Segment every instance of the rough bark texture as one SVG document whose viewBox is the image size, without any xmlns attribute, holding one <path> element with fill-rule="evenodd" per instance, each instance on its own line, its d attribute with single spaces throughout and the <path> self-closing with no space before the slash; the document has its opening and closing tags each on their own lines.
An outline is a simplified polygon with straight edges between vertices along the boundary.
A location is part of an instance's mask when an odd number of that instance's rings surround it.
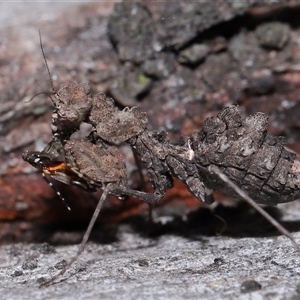
<svg viewBox="0 0 300 300">
<path fill-rule="evenodd" d="M 71 187 L 58 184 L 58 188 L 72 207 L 72 213 L 68 214 L 65 207 L 34 169 L 20 158 L 24 150 L 41 150 L 51 138 L 51 113 L 53 109 L 51 101 L 47 96 L 39 95 L 28 102 L 36 93 L 52 90 L 39 46 L 38 29 L 41 30 L 44 48 L 56 90 L 73 80 L 79 83 L 91 83 L 93 93 L 105 92 L 114 97 L 120 107 L 137 105 L 148 114 L 149 130 L 166 129 L 171 139 L 175 140 L 181 135 L 191 135 L 195 130 L 199 130 L 207 117 L 215 116 L 225 105 L 239 103 L 245 116 L 260 111 L 269 116 L 269 132 L 278 135 L 284 135 L 295 150 L 299 150 L 299 118 L 300 48 L 298 39 L 300 6 L 296 1 L 282 1 L 272 4 L 268 1 L 233 2 L 233 4 L 221 1 L 182 3 L 159 3 L 150 1 L 141 3 L 118 3 L 114 9 L 112 3 L 70 5 L 57 3 L 46 6 L 39 4 L 2 4 L 1 20 L 0 117 L 1 126 L 0 149 L 1 153 L 0 176 L 0 195 L 1 241 L 48 241 L 65 243 L 67 239 L 62 237 L 51 237 L 52 231 L 36 225 L 32 221 L 51 224 L 89 219 L 99 195 L 94 196 Z M 185 187 L 177 183 L 166 197 L 166 203 L 171 198 L 175 205 L 156 208 L 156 215 L 185 215 L 200 204 L 187 193 Z M 102 214 L 102 220 L 116 221 L 124 219 L 148 208 L 140 200 L 120 202 L 113 197 Z M 252 216 L 227 228 L 227 232 L 243 232 L 247 236 L 261 222 L 259 218 Z M 201 214 L 190 224 L 201 223 L 201 232 L 215 234 L 215 227 L 223 227 Z M 130 149 L 124 148 L 131 186 L 136 188 L 139 184 Z M 233 214 L 218 212 L 229 223 L 234 218 L 238 220 L 245 210 L 234 210 Z M 182 227 L 185 235 L 188 230 L 177 218 L 167 226 Z M 81 238 L 70 236 L 68 242 L 77 242 Z M 78 135 L 84 136 L 89 129 L 83 128 Z M 294 229 L 300 229 L 296 222 Z"/>
<path fill-rule="evenodd" d="M 296 129 L 298 124 L 298 83 L 299 45 L 297 41 L 299 4 L 288 1 L 273 5 L 261 1 L 235 4 L 219 3 L 174 3 L 170 6 L 165 3 L 118 3 L 113 9 L 113 4 L 72 5 L 66 11 L 63 4 L 54 5 L 50 10 L 37 5 L 31 7 L 50 19 L 46 21 L 39 19 L 32 20 L 25 13 L 22 19 L 5 20 L 2 31 L 3 41 L 2 62 L 0 82 L 1 94 L 1 186 L 1 220 L 32 220 L 51 221 L 77 218 L 86 215 L 81 208 L 89 202 L 90 196 L 71 188 L 60 187 L 66 198 L 74 199 L 74 195 L 83 200 L 74 200 L 72 216 L 65 214 L 63 206 L 35 171 L 20 159 L 25 148 L 32 150 L 41 150 L 51 137 L 50 116 L 53 107 L 49 97 L 40 95 L 28 102 L 36 93 L 51 90 L 50 84 L 40 50 L 37 29 L 41 29 L 44 48 L 54 81 L 54 86 L 57 90 L 71 79 L 81 83 L 90 82 L 93 93 L 103 91 L 113 95 L 120 105 L 137 105 L 149 115 L 149 129 L 167 129 L 171 138 L 177 138 L 182 134 L 190 135 L 195 130 L 201 128 L 204 119 L 217 113 L 225 105 L 238 102 L 248 114 L 263 110 L 270 118 L 269 129 L 272 133 L 286 135 L 289 141 L 297 146 L 298 134 Z M 135 172 L 129 172 L 133 187 L 137 186 Z M 127 207 L 113 199 L 118 216 L 118 207 Z M 128 204 L 134 212 L 140 209 Z M 6 30 L 14 23 L 16 29 Z M 129 168 L 135 170 L 134 164 L 129 163 Z M 131 156 L 129 151 L 126 155 L 129 161 Z"/>
</svg>

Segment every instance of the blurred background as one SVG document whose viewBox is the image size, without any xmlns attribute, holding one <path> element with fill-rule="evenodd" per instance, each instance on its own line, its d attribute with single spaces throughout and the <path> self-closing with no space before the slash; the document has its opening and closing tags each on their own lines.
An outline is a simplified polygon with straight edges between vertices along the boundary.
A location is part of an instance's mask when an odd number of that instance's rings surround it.
<svg viewBox="0 0 300 300">
<path fill-rule="evenodd" d="M 78 3 L 62 2 L 40 3 L 36 2 L 0 3 L 0 189 L 0 243 L 22 241 L 49 241 L 59 243 L 53 236 L 55 229 L 84 229 L 101 193 L 89 194 L 72 187 L 55 183 L 72 208 L 71 212 L 67 211 L 64 205 L 35 169 L 21 159 L 21 155 L 25 149 L 41 151 L 51 138 L 51 114 L 53 107 L 49 98 L 43 95 L 33 96 L 39 92 L 51 92 L 51 85 L 41 51 L 38 31 L 41 31 L 43 46 L 56 91 L 73 79 L 78 83 L 90 83 L 93 93 L 104 92 L 113 97 L 120 108 L 137 105 L 148 114 L 150 130 L 166 129 L 172 141 L 178 140 L 181 135 L 190 135 L 200 128 L 206 118 L 216 115 L 223 107 L 234 103 L 240 104 L 245 116 L 258 111 L 266 113 L 269 117 L 269 132 L 285 136 L 289 147 L 300 153 L 300 17 L 300 5 L 298 1 L 220 1 L 201 2 L 164 2 L 148 1 L 116 3 L 112 1 L 93 3 Z M 182 184 L 175 182 L 175 187 L 169 191 L 162 203 L 153 208 L 155 216 L 180 216 L 191 215 L 202 204 L 191 196 Z M 106 203 L 100 219 L 104 223 L 122 222 L 131 218 L 147 218 L 148 205 L 136 199 L 127 199 L 122 202 L 112 196 Z M 141 188 L 140 183 L 130 148 L 121 144 L 128 168 L 129 185 L 133 188 Z M 217 199 L 226 204 L 231 201 L 218 194 Z M 84 136 L 86 132 L 84 126 L 78 136 Z M 209 222 L 202 216 L 202 222 Z M 71 242 L 79 242 L 80 237 Z M 143 189 L 152 190 L 147 186 Z M 222 221 L 218 226 L 223 227 Z"/>
</svg>

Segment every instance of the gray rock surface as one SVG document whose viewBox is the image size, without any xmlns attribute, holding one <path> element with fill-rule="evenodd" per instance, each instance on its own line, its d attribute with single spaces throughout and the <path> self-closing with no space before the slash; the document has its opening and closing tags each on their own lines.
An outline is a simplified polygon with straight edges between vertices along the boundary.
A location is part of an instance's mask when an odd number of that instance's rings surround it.
<svg viewBox="0 0 300 300">
<path fill-rule="evenodd" d="M 0 287 L 1 299 L 156 299 L 298 299 L 300 294 L 296 291 L 300 280 L 300 256 L 285 237 L 240 238 L 224 237 L 204 237 L 199 235 L 189 239 L 172 235 L 165 235 L 155 239 L 143 238 L 137 234 L 120 228 L 117 242 L 104 245 L 89 243 L 85 252 L 69 271 L 64 275 L 61 281 L 49 287 L 39 288 L 42 278 L 48 279 L 57 272 L 63 259 L 69 259 L 76 251 L 78 246 L 66 246 L 56 247 L 56 253 L 38 250 L 45 248 L 32 245 L 19 244 L 0 247 Z M 247 293 L 241 291 L 241 284 L 248 280 L 255 280 L 262 286 L 260 290 Z M 300 243 L 300 232 L 294 235 Z"/>
</svg>

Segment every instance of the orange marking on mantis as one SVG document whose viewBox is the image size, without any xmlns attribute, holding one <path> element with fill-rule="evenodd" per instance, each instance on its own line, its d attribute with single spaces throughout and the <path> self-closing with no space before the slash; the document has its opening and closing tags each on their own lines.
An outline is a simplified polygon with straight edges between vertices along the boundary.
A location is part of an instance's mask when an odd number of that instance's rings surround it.
<svg viewBox="0 0 300 300">
<path fill-rule="evenodd" d="M 54 163 L 50 166 L 47 166 L 43 167 L 44 174 L 45 173 L 50 175 L 56 172 L 67 171 L 67 172 L 71 172 L 71 170 L 68 165 L 64 162 L 52 162 Z"/>
</svg>

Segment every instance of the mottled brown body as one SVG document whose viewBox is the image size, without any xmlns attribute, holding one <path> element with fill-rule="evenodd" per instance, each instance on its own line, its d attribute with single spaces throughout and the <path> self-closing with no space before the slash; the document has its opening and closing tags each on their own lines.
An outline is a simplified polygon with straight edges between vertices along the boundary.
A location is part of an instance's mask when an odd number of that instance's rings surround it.
<svg viewBox="0 0 300 300">
<path fill-rule="evenodd" d="M 55 109 L 52 114 L 52 122 L 51 126 L 53 134 L 59 135 L 62 139 L 68 140 L 75 131 L 79 130 L 80 125 L 84 122 L 86 118 L 89 114 L 92 106 L 92 99 L 90 95 L 90 88 L 88 84 L 77 84 L 71 81 L 67 85 L 63 87 L 55 94 L 55 98 L 53 102 Z"/>
<path fill-rule="evenodd" d="M 257 113 L 242 120 L 240 108 L 236 106 L 230 106 L 224 109 L 215 117 L 210 118 L 205 121 L 201 130 L 188 137 L 182 137 L 177 145 L 170 142 L 165 131 L 156 132 L 147 130 L 147 115 L 138 108 L 125 108 L 121 111 L 115 106 L 114 101 L 101 93 L 91 98 L 88 86 L 71 82 L 56 94 L 55 109 L 52 116 L 52 124 L 53 138 L 42 152 L 24 152 L 22 158 L 41 171 L 46 180 L 46 175 L 64 183 L 78 186 L 88 191 L 94 191 L 101 187 L 103 192 L 79 248 L 77 253 L 60 272 L 42 285 L 49 285 L 69 268 L 83 251 L 104 202 L 108 194 L 113 194 L 121 198 L 126 195 L 138 198 L 148 203 L 155 203 L 162 199 L 168 189 L 173 186 L 173 177 L 177 178 L 186 185 L 189 190 L 197 199 L 210 203 L 214 201 L 212 194 L 214 190 L 220 190 L 229 195 L 240 196 L 257 210 L 281 232 L 291 239 L 296 248 L 300 253 L 300 248 L 291 235 L 255 203 L 274 204 L 296 200 L 300 195 L 300 178 L 299 174 L 300 160 L 295 154 L 284 148 L 283 138 L 273 136 L 267 132 L 268 118 L 262 113 Z M 155 190 L 153 194 L 130 189 L 127 184 L 126 167 L 121 153 L 115 145 L 121 142 L 128 142 L 148 170 L 149 178 Z M 71 139 L 72 133 L 79 129 L 82 122 L 88 122 L 93 128 L 87 139 L 80 141 Z M 62 151 L 65 156 L 65 161 L 57 161 Z M 57 190 L 58 195 L 63 199 Z"/>
<path fill-rule="evenodd" d="M 297 155 L 284 147 L 284 142 L 282 137 L 277 137 L 272 135 L 267 132 L 267 117 L 261 113 L 257 113 L 243 120 L 241 118 L 241 112 L 239 106 L 230 106 L 221 111 L 217 117 L 210 118 L 206 120 L 201 131 L 194 133 L 192 140 L 192 147 L 195 152 L 195 160 L 199 171 L 207 187 L 220 190 L 232 196 L 233 191 L 225 186 L 216 176 L 211 174 L 208 170 L 209 165 L 216 165 L 234 182 L 246 192 L 258 203 L 270 205 L 280 203 L 292 201 L 300 198 L 299 171 L 300 161 Z"/>
<path fill-rule="evenodd" d="M 135 150 L 147 168 L 149 178 L 155 190 L 155 193 L 162 199 L 168 188 L 173 187 L 173 181 L 172 176 L 177 178 L 186 185 L 189 190 L 197 199 L 211 203 L 211 199 L 209 195 L 207 197 L 206 189 L 203 181 L 199 175 L 198 171 L 193 159 L 194 153 L 190 146 L 190 142 L 189 138 L 182 138 L 180 144 L 175 145 L 170 143 L 167 137 L 167 133 L 164 131 L 158 132 L 145 130 L 142 134 L 127 141 L 133 146 L 134 152 Z"/>
<path fill-rule="evenodd" d="M 115 177 L 114 182 L 120 181 L 122 186 L 126 187 L 125 167 L 117 149 L 111 143 L 127 142 L 131 145 L 147 169 L 150 180 L 155 190 L 154 196 L 141 198 L 152 203 L 160 200 L 173 185 L 172 177 L 176 177 L 185 184 L 193 195 L 198 199 L 209 203 L 213 202 L 212 190 L 219 190 L 230 195 L 234 195 L 233 191 L 228 187 L 215 175 L 209 171 L 209 166 L 214 165 L 219 167 L 230 179 L 244 190 L 258 203 L 271 205 L 291 201 L 300 198 L 300 161 L 297 155 L 284 147 L 284 141 L 282 137 L 275 137 L 267 132 L 268 117 L 261 113 L 257 113 L 242 120 L 241 109 L 236 105 L 230 106 L 222 110 L 216 117 L 208 118 L 204 123 L 201 130 L 196 132 L 190 137 L 183 137 L 179 143 L 175 144 L 170 143 L 166 132 L 149 132 L 146 127 L 148 121 L 146 113 L 141 112 L 138 107 L 119 109 L 115 105 L 114 100 L 101 93 L 91 96 L 89 86 L 85 84 L 78 85 L 74 82 L 71 82 L 56 93 L 55 108 L 52 117 L 52 127 L 54 138 L 42 152 L 54 160 L 58 157 L 60 152 L 64 151 L 68 163 L 71 169 L 79 176 L 99 187 L 111 177 Z M 92 132 L 86 141 L 80 141 L 69 140 L 73 132 L 79 129 L 83 121 L 92 125 Z M 105 155 L 101 150 L 108 149 Z M 102 177 L 97 176 L 102 172 Z M 85 151 L 78 150 L 85 148 Z"/>
<path fill-rule="evenodd" d="M 66 161 L 70 168 L 80 177 L 84 177 L 88 182 L 92 182 L 94 184 L 107 183 L 111 182 L 123 185 L 127 185 L 127 175 L 126 168 L 122 154 L 116 147 L 105 144 L 97 145 L 92 144 L 86 141 L 80 141 L 68 140 L 64 147 Z"/>
<path fill-rule="evenodd" d="M 136 107 L 129 108 L 127 107 L 120 111 L 116 106 L 113 99 L 107 98 L 105 94 L 99 93 L 94 96 L 93 101 L 93 105 L 89 116 L 88 117 L 88 122 L 93 126 L 98 138 L 110 143 L 119 143 L 128 140 L 130 137 L 138 135 L 145 130 L 148 122 L 147 114 L 142 112 L 141 112 L 140 108 Z"/>
</svg>

